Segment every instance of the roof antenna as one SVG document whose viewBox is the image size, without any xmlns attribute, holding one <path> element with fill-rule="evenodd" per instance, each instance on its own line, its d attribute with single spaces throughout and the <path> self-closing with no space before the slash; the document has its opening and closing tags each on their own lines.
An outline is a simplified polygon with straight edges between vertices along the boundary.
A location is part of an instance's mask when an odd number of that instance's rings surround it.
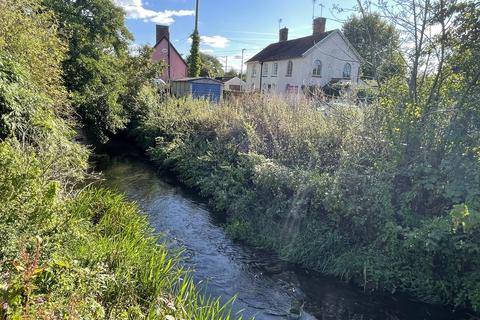
<svg viewBox="0 0 480 320">
<path fill-rule="evenodd" d="M 320 3 L 319 6 L 321 9 L 320 8 L 321 12 L 320 16 L 323 17 L 323 12 L 324 4 Z"/>
<path fill-rule="evenodd" d="M 281 29 L 281 25 L 283 21 L 283 20 L 281 17 L 278 21 L 279 27 L 279 31 Z"/>
<path fill-rule="evenodd" d="M 312 20 L 316 19 L 315 18 L 315 9 L 317 1 L 318 0 L 312 0 L 313 6 Z"/>
</svg>

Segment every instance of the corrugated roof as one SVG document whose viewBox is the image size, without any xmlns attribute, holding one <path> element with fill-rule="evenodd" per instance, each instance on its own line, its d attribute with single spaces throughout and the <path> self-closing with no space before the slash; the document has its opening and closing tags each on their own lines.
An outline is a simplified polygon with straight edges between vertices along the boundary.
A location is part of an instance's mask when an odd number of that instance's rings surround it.
<svg viewBox="0 0 480 320">
<path fill-rule="evenodd" d="M 316 44 L 325 38 L 331 33 L 336 30 L 326 32 L 316 35 L 312 35 L 300 38 L 271 44 L 264 49 L 253 57 L 246 62 L 262 62 L 279 60 L 283 60 L 300 57 L 311 48 Z"/>
</svg>

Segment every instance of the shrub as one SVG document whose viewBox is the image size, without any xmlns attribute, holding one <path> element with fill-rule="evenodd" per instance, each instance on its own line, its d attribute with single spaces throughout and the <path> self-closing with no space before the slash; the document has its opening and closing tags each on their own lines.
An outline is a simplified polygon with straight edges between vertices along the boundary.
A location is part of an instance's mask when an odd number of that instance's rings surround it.
<svg viewBox="0 0 480 320">
<path fill-rule="evenodd" d="M 203 101 L 169 99 L 151 104 L 148 113 L 133 133 L 138 137 L 149 137 L 143 142 L 153 160 L 176 173 L 182 181 L 208 198 L 213 209 L 226 214 L 228 231 L 235 237 L 275 250 L 290 261 L 354 282 L 368 290 L 404 291 L 424 301 L 470 306 L 479 311 L 477 269 L 479 240 L 458 229 L 459 217 L 468 217 L 473 229 L 478 219 L 476 193 L 480 190 L 473 183 L 480 173 L 476 156 L 470 151 L 475 143 L 456 135 L 462 142 L 453 146 L 451 136 L 440 136 L 437 132 L 448 124 L 448 119 L 436 115 L 422 125 L 418 113 L 420 106 L 408 105 L 402 98 L 406 89 L 392 79 L 388 96 L 380 92 L 375 103 L 369 106 L 358 106 L 334 102 L 323 108 L 302 100 L 290 104 L 278 97 L 250 96 L 237 100 L 229 100 L 217 106 Z M 465 154 L 453 169 L 451 159 L 461 148 Z M 457 177 L 468 169 L 472 180 L 461 184 Z M 468 215 L 455 207 L 465 203 L 468 207 Z M 451 209 L 458 217 L 452 220 Z M 418 148 L 416 155 L 412 148 Z"/>
</svg>

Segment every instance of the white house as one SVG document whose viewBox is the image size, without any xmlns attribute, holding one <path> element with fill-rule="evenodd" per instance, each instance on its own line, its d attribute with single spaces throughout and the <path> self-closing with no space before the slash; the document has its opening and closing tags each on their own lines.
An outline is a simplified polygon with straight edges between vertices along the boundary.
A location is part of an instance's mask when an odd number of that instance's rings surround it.
<svg viewBox="0 0 480 320">
<path fill-rule="evenodd" d="M 322 88 L 337 82 L 347 82 L 356 85 L 359 81 L 359 75 L 362 58 L 356 50 L 339 30 L 325 32 L 326 18 L 321 17 L 315 19 L 313 23 L 313 34 L 299 39 L 288 40 L 288 29 L 284 28 L 280 30 L 279 42 L 271 44 L 247 61 L 247 87 L 249 91 L 258 90 L 265 92 L 274 92 L 279 94 L 290 93 L 299 93 L 306 88 Z"/>
<path fill-rule="evenodd" d="M 217 77 L 216 79 L 223 82 L 224 86 L 224 90 L 229 91 L 242 92 L 246 91 L 247 85 L 246 87 L 246 82 L 242 80 L 238 77 Z"/>
</svg>

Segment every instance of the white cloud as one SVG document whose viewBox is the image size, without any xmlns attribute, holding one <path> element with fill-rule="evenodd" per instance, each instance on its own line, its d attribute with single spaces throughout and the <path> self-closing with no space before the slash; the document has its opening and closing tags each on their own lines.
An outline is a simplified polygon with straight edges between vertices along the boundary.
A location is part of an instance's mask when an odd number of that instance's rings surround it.
<svg viewBox="0 0 480 320">
<path fill-rule="evenodd" d="M 155 16 L 149 20 L 158 24 L 162 24 L 169 25 L 173 23 L 174 21 L 173 17 L 193 16 L 195 15 L 195 11 L 191 10 L 182 10 L 176 11 L 166 10 L 162 12 L 157 12 L 156 16 Z"/>
<path fill-rule="evenodd" d="M 222 36 L 217 35 L 215 36 L 201 36 L 201 44 L 214 48 L 223 48 L 227 47 L 230 41 L 230 40 Z M 193 39 L 189 38 L 188 37 L 188 41 L 191 45 Z"/>
<path fill-rule="evenodd" d="M 210 54 L 215 52 L 213 51 L 215 50 L 211 49 L 200 48 L 200 52 Z"/>
<path fill-rule="evenodd" d="M 191 16 L 195 16 L 195 11 L 191 10 L 181 10 L 175 11 L 171 10 L 159 11 L 150 10 L 145 8 L 141 0 L 113 0 L 113 2 L 125 10 L 127 18 L 134 19 L 142 19 L 146 21 L 150 21 L 158 24 L 171 25 L 175 21 L 174 17 Z"/>
<path fill-rule="evenodd" d="M 215 35 L 217 36 L 201 36 L 201 42 L 206 45 L 215 48 L 223 48 L 227 47 L 227 46 L 230 41 L 230 40 L 222 36 L 221 36 Z"/>
</svg>

